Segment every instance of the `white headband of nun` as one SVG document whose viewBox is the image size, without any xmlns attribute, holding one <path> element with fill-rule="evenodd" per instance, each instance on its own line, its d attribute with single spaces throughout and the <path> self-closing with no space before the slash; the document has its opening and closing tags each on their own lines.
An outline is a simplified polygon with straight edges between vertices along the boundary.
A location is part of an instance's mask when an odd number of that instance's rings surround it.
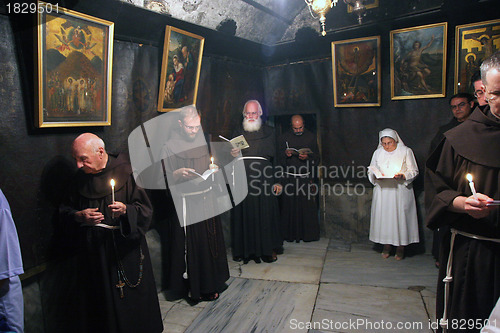
<svg viewBox="0 0 500 333">
<path fill-rule="evenodd" d="M 388 128 L 385 129 L 379 132 L 379 139 L 378 146 L 379 148 L 382 147 L 381 140 L 384 137 L 389 137 L 395 140 L 398 145 L 403 145 L 404 147 L 404 144 L 397 132 L 395 130 Z"/>
</svg>

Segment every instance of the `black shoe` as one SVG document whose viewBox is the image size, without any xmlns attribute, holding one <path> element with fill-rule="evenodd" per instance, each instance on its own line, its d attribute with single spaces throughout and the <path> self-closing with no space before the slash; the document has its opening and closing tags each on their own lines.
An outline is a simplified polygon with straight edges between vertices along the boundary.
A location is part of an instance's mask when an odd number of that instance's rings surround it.
<svg viewBox="0 0 500 333">
<path fill-rule="evenodd" d="M 261 263 L 261 259 L 257 257 L 255 258 L 254 259 L 255 263 L 260 264 Z"/>
<path fill-rule="evenodd" d="M 250 259 L 246 258 L 244 259 L 243 260 L 243 264 L 246 264 L 244 265 L 248 264 L 248 263 Z"/>
<path fill-rule="evenodd" d="M 271 263 L 277 261 L 277 257 L 269 256 L 263 256 L 261 257 L 262 261 L 263 261 L 267 263 Z"/>
<path fill-rule="evenodd" d="M 284 253 L 284 247 L 282 246 L 274 250 L 276 254 L 280 255 Z"/>
<path fill-rule="evenodd" d="M 238 256 L 234 256 L 236 257 L 233 257 L 233 261 L 238 262 L 244 261 L 243 260 L 243 258 Z"/>
</svg>

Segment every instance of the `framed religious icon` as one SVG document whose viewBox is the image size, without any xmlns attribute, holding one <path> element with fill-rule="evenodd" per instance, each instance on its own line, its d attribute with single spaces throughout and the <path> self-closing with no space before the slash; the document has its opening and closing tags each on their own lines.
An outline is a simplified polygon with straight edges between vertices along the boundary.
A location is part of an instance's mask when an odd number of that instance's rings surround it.
<svg viewBox="0 0 500 333">
<path fill-rule="evenodd" d="M 197 93 L 202 60 L 204 41 L 203 37 L 193 34 L 171 26 L 167 26 L 165 34 L 162 64 L 158 102 L 158 111 L 163 112 L 171 111 L 184 106 L 196 104 Z"/>
<path fill-rule="evenodd" d="M 332 52 L 333 85 L 334 89 L 334 107 L 360 107 L 381 106 L 380 51 L 380 36 L 370 37 L 331 42 Z"/>
<path fill-rule="evenodd" d="M 493 20 L 458 26 L 456 27 L 455 60 L 455 73 L 454 92 L 470 92 L 471 77 L 479 68 L 483 60 L 487 58 L 500 49 L 500 20 Z"/>
<path fill-rule="evenodd" d="M 390 45 L 391 95 L 392 100 L 412 99 L 445 97 L 446 90 L 446 67 L 447 33 L 447 22 L 390 31 Z"/>
<path fill-rule="evenodd" d="M 114 23 L 57 6 L 52 10 L 38 10 L 37 19 L 37 50 L 36 71 L 37 77 L 35 90 L 37 109 L 35 113 L 35 127 L 107 126 L 111 125 L 111 84 Z M 38 1 L 38 8 L 53 8 L 44 3 Z"/>
</svg>

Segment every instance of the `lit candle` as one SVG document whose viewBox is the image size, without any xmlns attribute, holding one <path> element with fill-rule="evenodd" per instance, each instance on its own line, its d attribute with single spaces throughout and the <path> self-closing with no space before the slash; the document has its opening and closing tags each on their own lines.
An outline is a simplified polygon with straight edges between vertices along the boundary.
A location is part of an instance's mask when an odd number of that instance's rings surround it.
<svg viewBox="0 0 500 333">
<path fill-rule="evenodd" d="M 469 181 L 469 185 L 472 193 L 475 199 L 478 200 L 477 194 L 475 188 L 472 175 L 469 172 L 466 176 L 467 180 Z"/>
<path fill-rule="evenodd" d="M 215 169 L 217 169 L 217 166 L 214 162 L 214 157 L 212 157 L 210 158 L 211 162 L 209 166 L 209 168 L 210 170 Z"/>
<path fill-rule="evenodd" d="M 115 194 L 114 190 L 115 186 L 115 182 L 114 179 L 111 179 L 110 184 L 112 188 L 112 203 L 116 202 L 115 201 Z"/>
<path fill-rule="evenodd" d="M 110 184 L 112 188 L 112 201 L 113 205 L 115 201 L 115 194 L 114 190 L 115 186 L 115 182 L 114 179 L 111 179 L 110 182 Z M 114 219 L 114 212 L 112 212 L 112 219 Z"/>
</svg>

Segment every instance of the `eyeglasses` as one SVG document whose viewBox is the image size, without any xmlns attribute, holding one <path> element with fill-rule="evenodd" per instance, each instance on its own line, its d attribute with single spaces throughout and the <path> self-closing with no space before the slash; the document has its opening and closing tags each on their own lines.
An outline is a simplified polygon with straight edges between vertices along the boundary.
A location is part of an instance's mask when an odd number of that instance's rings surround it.
<svg viewBox="0 0 500 333">
<path fill-rule="evenodd" d="M 258 112 L 247 112 L 246 111 L 245 116 L 254 116 L 258 115 Z"/>
<path fill-rule="evenodd" d="M 199 130 L 201 129 L 201 125 L 193 126 L 188 126 L 184 124 L 182 125 L 188 130 Z"/>
<path fill-rule="evenodd" d="M 457 105 L 450 105 L 451 110 L 453 110 L 458 108 L 462 108 L 468 103 L 464 102 L 462 102 Z"/>
</svg>

